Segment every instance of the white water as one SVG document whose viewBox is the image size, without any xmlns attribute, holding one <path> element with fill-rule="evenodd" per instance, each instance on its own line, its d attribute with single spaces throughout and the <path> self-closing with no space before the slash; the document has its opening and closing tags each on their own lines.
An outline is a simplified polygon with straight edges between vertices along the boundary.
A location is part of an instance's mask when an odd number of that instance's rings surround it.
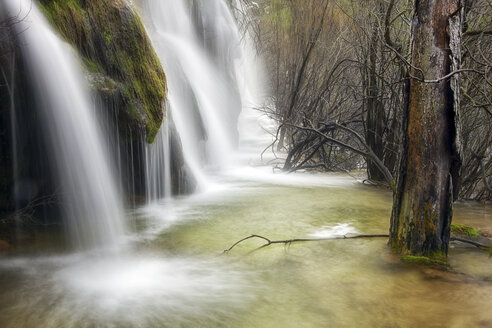
<svg viewBox="0 0 492 328">
<path fill-rule="evenodd" d="M 51 150 L 46 156 L 53 160 L 57 173 L 65 211 L 64 215 L 71 241 L 76 247 L 85 248 L 113 245 L 124 230 L 122 207 L 103 144 L 95 113 L 92 108 L 89 94 L 84 85 L 85 81 L 72 50 L 55 35 L 48 23 L 35 5 L 30 0 L 6 0 L 7 14 L 14 15 L 20 13 L 20 17 L 26 17 L 17 25 L 23 48 L 23 52 L 31 75 L 30 78 L 36 87 L 36 101 L 40 111 L 41 123 Z"/>
<path fill-rule="evenodd" d="M 154 46 L 167 74 L 169 108 L 181 139 L 186 162 L 197 180 L 199 189 L 205 190 L 213 184 L 210 172 L 217 173 L 246 162 L 259 162 L 260 152 L 271 140 L 271 136 L 260 124 L 272 128 L 270 121 L 259 115 L 254 108 L 260 105 L 266 93 L 261 81 L 261 65 L 248 37 L 242 38 L 227 5 L 221 0 L 196 1 L 194 7 L 190 7 L 189 0 L 145 0 L 142 4 L 145 21 Z"/>
<path fill-rule="evenodd" d="M 169 104 L 183 143 L 186 159 L 202 187 L 208 186 L 211 180 L 219 181 L 222 189 L 188 198 L 168 200 L 145 208 L 144 224 L 153 225 L 152 218 L 157 222 L 149 240 L 143 240 L 141 230 L 137 234 L 135 242 L 117 257 L 96 251 L 55 257 L 19 258 L 0 261 L 1 273 L 22 272 L 16 283 L 22 287 L 10 289 L 6 296 L 8 307 L 3 309 L 11 321 L 5 326 L 34 325 L 46 327 L 114 326 L 143 327 L 190 327 L 207 326 L 211 327 L 250 326 L 264 326 L 253 321 L 242 321 L 240 315 L 255 310 L 270 294 L 293 299 L 290 294 L 261 292 L 266 286 L 262 268 L 242 266 L 246 261 L 232 261 L 217 254 L 248 231 L 264 231 L 263 225 L 242 226 L 241 222 L 250 222 L 250 209 L 262 216 L 255 221 L 265 223 L 265 217 L 276 216 L 270 208 L 274 198 L 255 209 L 254 202 L 246 202 L 234 211 L 223 214 L 224 220 L 215 220 L 205 213 L 232 205 L 257 193 L 263 187 L 247 180 L 263 180 L 267 184 L 347 183 L 342 180 L 300 177 L 296 180 L 241 166 L 247 163 L 257 164 L 261 148 L 270 142 L 270 135 L 260 127 L 272 128 L 271 123 L 253 110 L 259 103 L 256 97 L 261 92 L 261 72 L 256 71 L 256 55 L 249 46 L 246 39 L 241 42 L 231 15 L 222 0 L 202 0 L 207 9 L 199 15 L 208 37 L 203 40 L 220 36 L 215 43 L 201 42 L 184 0 L 149 1 L 149 12 L 153 14 L 153 41 L 164 63 L 169 85 Z M 74 235 L 87 231 L 90 245 L 100 238 L 113 238 L 121 231 L 118 201 L 92 113 L 88 109 L 86 95 L 80 84 L 83 80 L 69 51 L 50 31 L 36 11 L 30 21 L 33 30 L 26 37 L 35 76 L 46 81 L 40 85 L 39 94 L 46 95 L 46 117 L 51 123 L 52 137 L 62 181 L 67 192 L 67 202 L 82 200 L 79 206 L 72 209 Z M 146 148 L 148 197 L 154 200 L 170 194 L 170 159 L 168 125 L 163 126 L 154 144 Z M 159 237 L 163 230 L 174 226 L 179 221 L 183 230 Z M 242 108 L 239 120 L 239 151 L 235 152 L 236 118 Z M 219 230 L 201 230 L 209 221 Z M 186 227 L 185 220 L 197 220 L 196 224 Z M 172 234 L 184 236 L 184 241 L 178 237 L 174 244 Z M 199 232 L 189 234 L 185 231 L 196 227 Z M 99 221 L 87 221 L 85 216 L 95 217 Z M 242 208 L 245 219 L 237 220 Z M 276 223 L 280 226 L 287 221 L 283 218 Z M 189 246 L 187 238 L 198 241 Z M 209 174 L 213 169 L 222 174 Z M 285 272 L 292 264 L 277 272 Z M 279 211 L 289 207 L 282 204 Z M 271 263 L 265 272 L 276 265 Z M 12 303 L 10 297 L 20 301 Z M 252 312 L 253 319 L 259 312 Z"/>
<path fill-rule="evenodd" d="M 131 243 L 118 257 L 98 250 L 57 257 L 21 258 L 5 261 L 3 265 L 22 272 L 27 278 L 24 295 L 28 295 L 20 308 L 32 318 L 39 317 L 41 326 L 79 326 L 83 322 L 98 327 L 110 322 L 117 326 L 166 326 L 184 320 L 184 325 L 199 326 L 188 322 L 190 316 L 226 319 L 238 308 L 251 301 L 253 286 L 233 263 L 225 263 L 221 260 L 183 254 L 164 254 L 168 249 L 159 249 L 159 254 Z M 253 64 L 244 58 L 244 47 L 229 11 L 222 1 L 204 1 L 208 9 L 200 14 L 209 33 L 207 38 L 220 37 L 217 42 L 207 43 L 200 39 L 185 0 L 147 1 L 152 24 L 152 39 L 164 66 L 168 81 L 170 110 L 182 142 L 186 161 L 203 190 L 216 178 L 209 171 L 221 172 L 237 162 L 237 118 L 242 108 L 243 135 L 251 135 L 239 143 L 253 148 L 252 140 L 265 132 L 255 127 L 256 117 L 253 111 L 256 84 L 251 82 L 255 76 Z M 69 210 L 71 238 L 81 245 L 95 245 L 116 240 L 124 229 L 120 221 L 123 216 L 109 166 L 100 142 L 101 138 L 82 83 L 83 78 L 67 46 L 59 41 L 35 7 L 26 23 L 31 27 L 25 37 L 34 79 L 38 79 L 39 95 L 44 95 L 44 115 L 52 144 Z M 156 200 L 170 195 L 170 130 L 165 122 L 153 145 L 146 146 L 147 198 Z M 165 206 L 157 206 L 151 215 L 148 206 L 145 221 L 160 220 L 152 234 L 153 239 L 163 229 L 183 220 L 179 200 L 168 200 Z M 138 231 L 135 239 L 137 243 L 143 240 L 146 232 Z M 220 196 L 235 190 L 229 187 Z M 184 208 L 189 208 L 190 200 L 186 199 Z M 220 303 L 227 298 L 227 307 Z"/>
<path fill-rule="evenodd" d="M 348 223 L 339 223 L 334 226 L 330 227 L 327 227 L 315 232 L 310 235 L 311 237 L 320 238 L 326 238 L 341 237 L 345 236 L 349 234 L 355 234 L 360 232 Z"/>
<path fill-rule="evenodd" d="M 158 133 L 153 144 L 146 144 L 146 171 L 146 180 L 147 184 L 146 191 L 146 197 L 149 202 L 171 196 L 171 161 L 170 130 L 168 118 L 166 117 L 161 128 Z"/>
</svg>

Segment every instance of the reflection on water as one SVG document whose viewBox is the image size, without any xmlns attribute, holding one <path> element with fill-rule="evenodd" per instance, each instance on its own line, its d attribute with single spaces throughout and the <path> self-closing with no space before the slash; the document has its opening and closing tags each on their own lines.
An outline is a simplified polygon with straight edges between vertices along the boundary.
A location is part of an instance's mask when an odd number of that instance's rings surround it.
<svg viewBox="0 0 492 328">
<path fill-rule="evenodd" d="M 492 263 L 487 254 L 458 245 L 450 251 L 450 262 L 457 272 L 404 264 L 388 251 L 385 239 L 336 240 L 271 246 L 248 256 L 244 255 L 261 244 L 261 240 L 250 240 L 237 246 L 228 256 L 219 254 L 238 240 L 251 234 L 260 234 L 271 239 L 363 233 L 384 233 L 388 231 L 391 206 L 391 193 L 366 186 L 347 176 L 314 176 L 318 183 L 304 183 L 301 175 L 286 176 L 280 181 L 250 172 L 250 177 L 238 179 L 232 174 L 221 182 L 221 186 L 206 193 L 151 205 L 138 211 L 135 221 L 136 232 L 128 238 L 127 246 L 119 252 L 86 253 L 36 256 L 10 254 L 0 261 L 0 321 L 3 327 L 414 327 L 492 327 Z M 484 230 L 492 228 L 492 207 L 483 205 L 456 204 L 455 221 L 475 225 Z"/>
</svg>

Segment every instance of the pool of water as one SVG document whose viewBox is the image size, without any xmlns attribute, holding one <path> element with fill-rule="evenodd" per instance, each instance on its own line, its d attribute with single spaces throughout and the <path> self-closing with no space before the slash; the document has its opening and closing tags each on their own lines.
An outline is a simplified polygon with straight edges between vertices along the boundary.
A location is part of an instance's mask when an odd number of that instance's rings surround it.
<svg viewBox="0 0 492 328">
<path fill-rule="evenodd" d="M 457 244 L 452 246 L 449 256 L 450 270 L 401 263 L 386 247 L 387 238 L 318 241 L 271 246 L 252 252 L 264 242 L 260 239 L 250 239 L 238 245 L 228 254 L 221 253 L 243 237 L 256 234 L 272 239 L 309 238 L 339 236 L 346 234 L 384 234 L 388 232 L 392 198 L 390 192 L 363 185 L 353 177 L 342 175 L 268 175 L 251 169 L 216 178 L 218 184 L 206 193 L 155 203 L 128 214 L 135 230 L 118 249 L 73 254 L 53 249 L 46 241 L 36 244 L 37 251 L 12 251 L 0 258 L 0 327 L 419 327 L 492 327 L 492 260 L 485 253 Z M 492 207 L 488 205 L 460 203 L 455 206 L 455 222 L 474 225 L 487 232 L 492 226 Z"/>
</svg>

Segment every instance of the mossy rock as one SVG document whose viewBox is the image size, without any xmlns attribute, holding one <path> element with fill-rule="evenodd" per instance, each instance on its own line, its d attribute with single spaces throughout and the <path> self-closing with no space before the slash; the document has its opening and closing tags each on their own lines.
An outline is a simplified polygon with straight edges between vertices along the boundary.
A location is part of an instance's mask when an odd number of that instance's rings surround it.
<svg viewBox="0 0 492 328">
<path fill-rule="evenodd" d="M 480 230 L 473 227 L 468 226 L 461 224 L 451 224 L 451 233 L 455 235 L 466 236 L 470 238 L 478 238 L 481 234 Z"/>
<path fill-rule="evenodd" d="M 407 255 L 400 258 L 401 261 L 407 263 L 415 264 L 428 265 L 437 265 L 447 267 L 449 267 L 449 263 L 441 258 L 437 257 L 417 256 Z"/>
<path fill-rule="evenodd" d="M 139 17 L 132 7 L 125 0 L 39 0 L 41 7 L 45 14 L 64 38 L 77 49 L 83 58 L 83 63 L 91 75 L 90 80 L 97 82 L 91 85 L 102 93 L 103 97 L 114 97 L 114 102 L 124 105 L 121 112 L 119 125 L 123 128 L 128 127 L 145 133 L 147 142 L 152 143 L 162 123 L 165 113 L 165 103 L 167 90 L 165 74 Z"/>
</svg>

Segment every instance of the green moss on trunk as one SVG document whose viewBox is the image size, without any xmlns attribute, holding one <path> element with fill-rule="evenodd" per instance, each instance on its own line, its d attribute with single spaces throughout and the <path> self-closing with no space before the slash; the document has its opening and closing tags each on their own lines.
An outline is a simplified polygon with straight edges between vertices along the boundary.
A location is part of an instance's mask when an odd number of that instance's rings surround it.
<svg viewBox="0 0 492 328">
<path fill-rule="evenodd" d="M 452 216 L 453 193 L 458 189 L 458 174 L 461 163 L 457 136 L 459 131 L 456 127 L 457 97 L 448 81 L 441 81 L 437 83 L 425 83 L 416 79 L 410 79 L 406 93 L 408 98 L 403 118 L 403 144 L 398 178 L 392 211 L 389 246 L 402 255 L 428 256 L 437 251 L 447 253 L 450 236 L 450 227 Z M 412 68 L 411 75 L 427 79 L 445 76 L 451 71 L 449 29 L 449 17 L 459 12 L 459 1 L 429 0 L 422 5 L 416 0 L 412 28 L 412 44 L 411 61 L 418 69 Z"/>
</svg>

